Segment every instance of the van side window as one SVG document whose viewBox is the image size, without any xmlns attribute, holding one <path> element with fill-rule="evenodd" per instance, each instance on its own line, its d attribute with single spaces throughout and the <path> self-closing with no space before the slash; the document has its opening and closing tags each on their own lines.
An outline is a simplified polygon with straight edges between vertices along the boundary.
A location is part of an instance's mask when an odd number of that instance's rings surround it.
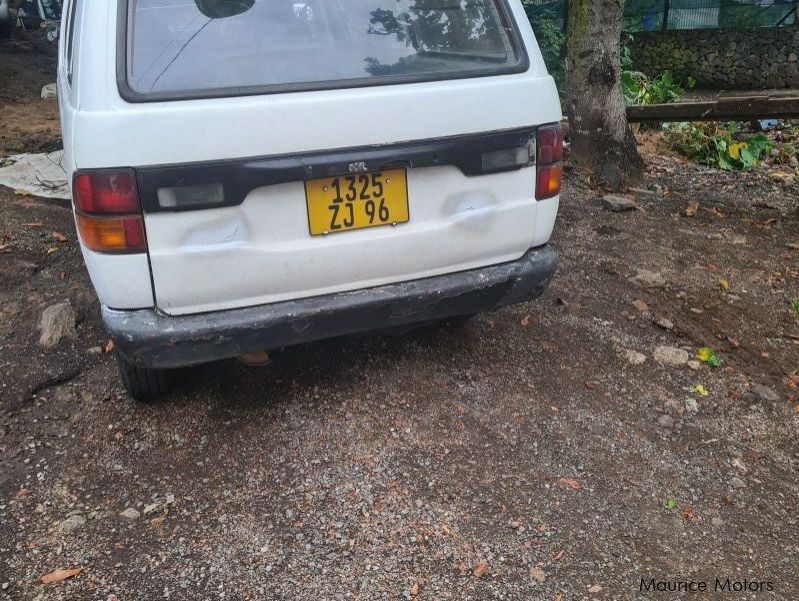
<svg viewBox="0 0 799 601">
<path fill-rule="evenodd" d="M 67 2 L 67 7 L 68 13 L 67 18 L 68 28 L 66 33 L 67 37 L 66 44 L 66 50 L 65 61 L 67 72 L 67 78 L 70 84 L 72 83 L 73 61 L 73 49 L 74 29 L 76 9 L 77 0 L 72 0 Z"/>
</svg>

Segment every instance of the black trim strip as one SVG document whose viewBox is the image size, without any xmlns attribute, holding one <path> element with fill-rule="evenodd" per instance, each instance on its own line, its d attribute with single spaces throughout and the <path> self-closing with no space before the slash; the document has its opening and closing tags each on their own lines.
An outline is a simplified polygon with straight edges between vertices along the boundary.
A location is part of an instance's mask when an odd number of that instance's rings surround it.
<svg viewBox="0 0 799 601">
<path fill-rule="evenodd" d="M 216 208 L 241 204 L 249 192 L 259 187 L 349 174 L 355 172 L 450 165 L 458 167 L 466 176 L 476 176 L 494 172 L 518 170 L 522 165 L 489 171 L 483 170 L 482 159 L 484 153 L 521 147 L 534 143 L 537 127 L 527 128 L 388 145 L 355 148 L 303 154 L 149 167 L 136 169 L 139 190 L 144 213 L 170 212 Z M 203 185 L 222 183 L 224 190 L 224 201 L 218 204 L 186 207 L 160 207 L 158 200 L 158 188 Z M 530 147 L 534 157 L 534 147 Z"/>
<path fill-rule="evenodd" d="M 374 76 L 365 78 L 299 83 L 203 89 L 199 90 L 142 93 L 131 88 L 127 79 L 127 57 L 130 46 L 128 38 L 128 7 L 130 0 L 118 0 L 116 68 L 117 86 L 121 97 L 126 101 L 132 103 L 221 98 L 338 89 L 355 88 L 418 83 L 506 75 L 526 72 L 530 66 L 529 57 L 519 29 L 507 0 L 496 0 L 504 27 L 518 58 L 516 64 L 501 68 L 491 67 L 448 73 L 427 73 L 397 76 Z"/>
</svg>

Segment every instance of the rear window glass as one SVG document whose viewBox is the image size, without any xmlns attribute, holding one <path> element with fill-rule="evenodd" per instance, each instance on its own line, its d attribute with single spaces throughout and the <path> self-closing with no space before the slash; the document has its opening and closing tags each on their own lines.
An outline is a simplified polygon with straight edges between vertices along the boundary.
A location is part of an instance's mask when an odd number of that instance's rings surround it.
<svg viewBox="0 0 799 601">
<path fill-rule="evenodd" d="M 520 54 L 501 0 L 258 0 L 128 0 L 127 83 L 132 90 L 143 95 L 278 86 L 301 89 L 306 84 L 328 83 L 334 86 L 357 85 L 363 81 L 390 78 L 431 79 L 505 71 L 520 64 Z"/>
</svg>

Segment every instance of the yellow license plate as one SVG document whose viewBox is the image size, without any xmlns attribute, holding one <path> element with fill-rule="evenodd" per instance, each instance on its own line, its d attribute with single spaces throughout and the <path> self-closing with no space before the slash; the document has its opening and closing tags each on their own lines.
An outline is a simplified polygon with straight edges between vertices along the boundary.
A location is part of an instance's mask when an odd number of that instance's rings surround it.
<svg viewBox="0 0 799 601">
<path fill-rule="evenodd" d="M 401 169 L 344 175 L 307 181 L 305 185 L 309 226 L 311 235 L 322 235 L 352 230 L 387 225 L 394 225 L 409 222 L 409 213 L 406 170 Z"/>
</svg>

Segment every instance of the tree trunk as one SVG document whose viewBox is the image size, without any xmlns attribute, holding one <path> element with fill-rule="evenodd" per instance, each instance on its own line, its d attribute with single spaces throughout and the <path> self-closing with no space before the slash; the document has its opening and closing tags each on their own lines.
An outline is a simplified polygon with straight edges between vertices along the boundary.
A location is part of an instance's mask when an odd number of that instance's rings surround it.
<svg viewBox="0 0 799 601">
<path fill-rule="evenodd" d="M 626 109 L 620 85 L 620 43 L 624 4 L 623 0 L 570 0 L 569 5 L 569 24 L 567 46 L 568 111 L 569 115 L 572 153 L 579 167 L 586 169 L 613 189 L 636 183 L 643 176 L 643 162 L 637 150 L 634 137 L 626 119 Z"/>
</svg>

